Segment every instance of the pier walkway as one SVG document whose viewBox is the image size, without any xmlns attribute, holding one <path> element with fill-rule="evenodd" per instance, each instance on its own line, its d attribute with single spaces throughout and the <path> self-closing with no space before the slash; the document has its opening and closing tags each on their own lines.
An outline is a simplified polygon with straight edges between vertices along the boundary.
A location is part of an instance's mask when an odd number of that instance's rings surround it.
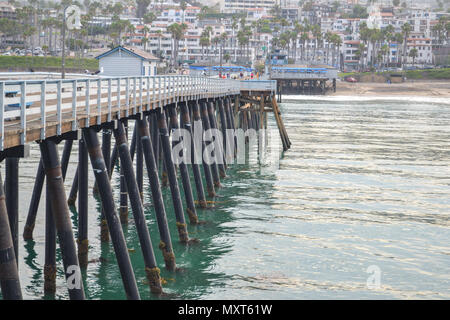
<svg viewBox="0 0 450 320">
<path fill-rule="evenodd" d="M 20 194 L 19 177 L 19 160 L 28 155 L 30 143 L 37 142 L 40 149 L 41 159 L 38 167 L 23 234 L 24 241 L 32 239 L 44 182 L 46 180 L 46 190 L 44 293 L 54 293 L 56 289 L 56 238 L 58 238 L 66 280 L 81 279 L 81 270 L 87 266 L 89 246 L 88 225 L 88 158 L 94 173 L 96 186 L 93 191 L 99 196 L 102 204 L 100 234 L 102 242 L 111 241 L 122 278 L 125 293 L 128 299 L 140 299 L 121 224 L 128 224 L 128 214 L 132 212 L 144 259 L 146 275 L 151 293 L 159 294 L 163 293 L 159 269 L 147 226 L 142 202 L 144 173 L 146 169 L 152 196 L 153 209 L 158 227 L 160 241 L 157 247 L 162 251 L 165 268 L 173 273 L 177 268 L 161 188 L 169 185 L 179 241 L 187 246 L 196 240 L 189 237 L 186 225 L 185 212 L 190 224 L 199 224 L 196 208 L 207 208 L 207 197 L 213 200 L 221 186 L 221 180 L 227 177 L 226 170 L 234 162 L 225 156 L 238 147 L 236 129 L 255 132 L 267 128 L 267 113 L 273 112 L 284 150 L 289 150 L 290 143 L 276 100 L 276 81 L 245 81 L 174 75 L 112 78 L 36 79 L 0 81 L 0 161 L 5 163 L 5 186 L 0 174 L 0 280 L 1 292 L 4 299 L 22 299 L 18 269 L 19 201 Z M 77 168 L 68 197 L 63 186 L 74 141 L 78 143 Z M 174 129 L 183 128 L 192 136 L 196 123 L 201 123 L 200 142 L 170 139 Z M 117 163 L 120 171 L 120 205 L 117 211 L 110 180 Z M 172 152 L 180 143 L 180 154 L 202 155 L 200 161 L 175 163 Z M 85 299 L 82 280 L 67 286 L 70 299 Z M 75 240 L 69 206 L 77 211 L 77 237 Z M 211 137 L 208 129 L 219 129 L 224 140 Z M 128 142 L 128 125 L 134 121 L 133 137 Z M 57 145 L 64 140 L 63 156 L 58 155 Z M 191 175 L 194 182 L 195 194 L 191 185 Z M 181 178 L 182 193 L 177 179 Z M 99 142 L 98 132 L 103 133 Z"/>
</svg>

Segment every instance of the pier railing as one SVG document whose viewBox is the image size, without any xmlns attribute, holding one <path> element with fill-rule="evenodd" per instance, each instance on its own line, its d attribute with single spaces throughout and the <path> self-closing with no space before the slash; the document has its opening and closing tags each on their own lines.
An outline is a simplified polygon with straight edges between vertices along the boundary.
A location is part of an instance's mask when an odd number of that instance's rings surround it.
<svg viewBox="0 0 450 320">
<path fill-rule="evenodd" d="M 290 68 L 274 67 L 271 72 L 271 78 L 274 79 L 329 79 L 333 79 L 337 78 L 338 72 L 336 69 L 318 68 Z"/>
<path fill-rule="evenodd" d="M 172 103 L 194 99 L 213 98 L 239 94 L 241 89 L 240 81 L 229 79 L 219 79 L 178 75 L 163 75 L 157 76 L 69 79 L 55 79 L 14 81 L 0 81 L 0 151 L 12 147 L 24 144 L 29 141 L 42 140 L 48 137 L 61 135 L 63 133 L 133 115 Z"/>
<path fill-rule="evenodd" d="M 276 94 L 277 84 L 276 80 L 244 80 L 240 82 L 240 90 L 243 91 L 268 91 L 274 94 Z"/>
</svg>

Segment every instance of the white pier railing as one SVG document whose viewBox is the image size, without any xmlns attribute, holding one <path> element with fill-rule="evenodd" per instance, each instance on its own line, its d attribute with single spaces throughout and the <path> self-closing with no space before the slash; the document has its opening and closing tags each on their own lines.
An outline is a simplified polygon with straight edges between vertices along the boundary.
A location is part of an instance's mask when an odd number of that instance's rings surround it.
<svg viewBox="0 0 450 320">
<path fill-rule="evenodd" d="M 241 91 L 268 91 L 274 94 L 276 94 L 277 84 L 276 80 L 242 80 L 240 83 L 240 87 Z"/>
<path fill-rule="evenodd" d="M 70 79 L 18 80 L 0 81 L 0 151 L 15 146 L 24 144 L 29 141 L 40 140 L 80 128 L 129 116 L 163 106 L 169 103 L 206 98 L 215 98 L 239 94 L 241 89 L 241 81 L 229 79 L 219 79 L 178 75 L 162 75 L 160 76 Z"/>
</svg>

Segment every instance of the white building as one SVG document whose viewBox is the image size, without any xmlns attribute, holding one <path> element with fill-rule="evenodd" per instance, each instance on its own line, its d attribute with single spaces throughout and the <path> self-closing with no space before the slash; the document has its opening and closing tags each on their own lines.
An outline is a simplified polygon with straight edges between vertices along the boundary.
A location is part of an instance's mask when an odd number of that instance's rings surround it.
<svg viewBox="0 0 450 320">
<path fill-rule="evenodd" d="M 430 64 L 433 62 L 432 47 L 432 38 L 407 38 L 407 63 L 412 65 L 413 61 L 413 57 L 409 57 L 409 54 L 414 47 L 417 51 L 417 56 L 415 59 L 415 64 Z"/>
<path fill-rule="evenodd" d="M 243 12 L 251 8 L 265 8 L 269 10 L 273 8 L 276 4 L 280 4 L 278 0 L 224 0 L 221 3 L 221 11 L 227 13 L 238 13 Z"/>
</svg>

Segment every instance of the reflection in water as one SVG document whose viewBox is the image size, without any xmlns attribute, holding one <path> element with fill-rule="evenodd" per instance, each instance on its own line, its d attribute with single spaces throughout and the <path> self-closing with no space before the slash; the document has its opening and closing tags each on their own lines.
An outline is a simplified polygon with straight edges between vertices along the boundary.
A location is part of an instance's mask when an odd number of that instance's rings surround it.
<svg viewBox="0 0 450 320">
<path fill-rule="evenodd" d="M 167 296 L 157 297 L 150 295 L 132 214 L 124 231 L 141 296 L 145 299 L 215 299 L 428 298 L 450 298 L 450 281 L 448 273 L 450 263 L 449 232 L 450 196 L 450 105 L 444 101 L 432 100 L 409 101 L 384 99 L 344 99 L 337 97 L 296 97 L 281 104 L 285 124 L 293 145 L 281 158 L 279 170 L 264 170 L 256 163 L 232 166 L 212 210 L 198 210 L 200 220 L 208 221 L 204 226 L 187 226 L 190 236 L 200 239 L 201 243 L 185 247 L 178 242 L 169 188 L 163 190 L 177 263 L 181 270 L 175 273 L 164 271 L 163 258 L 157 246 L 159 239 L 149 186 L 145 180 L 144 204 L 146 217 Z M 111 243 L 101 244 L 99 236 L 100 205 L 91 195 L 89 199 L 89 222 L 90 264 L 84 272 L 86 294 L 89 299 L 125 299 L 119 272 Z M 34 241 L 20 244 L 19 265 L 24 297 L 38 300 L 43 297 L 44 208 L 39 209 Z M 21 160 L 21 226 L 25 220 L 39 155 L 36 147 L 30 158 Z M 366 285 L 368 267 L 374 265 L 381 269 L 381 289 L 369 290 Z M 67 298 L 58 249 L 57 299 Z M 65 185 L 69 191 L 77 160 L 73 153 Z M 119 199 L 119 178 L 116 170 L 112 180 L 115 197 Z M 72 209 L 72 221 L 76 226 L 77 214 Z M 93 174 L 90 173 L 90 191 L 93 186 Z"/>
</svg>

